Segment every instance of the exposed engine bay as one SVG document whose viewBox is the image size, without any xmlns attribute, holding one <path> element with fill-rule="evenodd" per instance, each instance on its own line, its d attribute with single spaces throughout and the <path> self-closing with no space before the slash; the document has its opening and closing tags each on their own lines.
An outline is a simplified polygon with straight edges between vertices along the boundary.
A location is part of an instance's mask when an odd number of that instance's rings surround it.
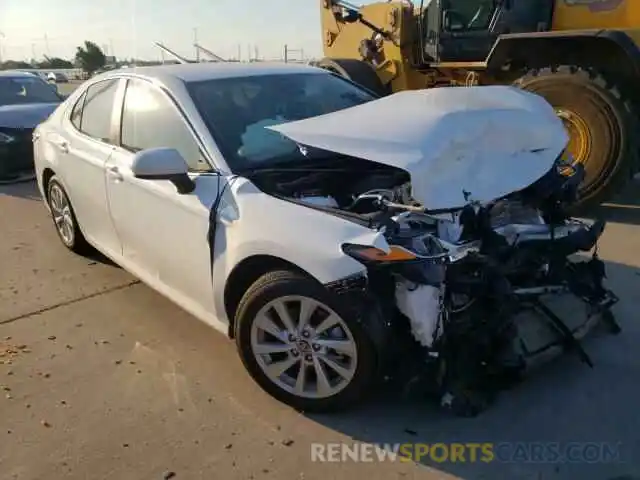
<svg viewBox="0 0 640 480">
<path fill-rule="evenodd" d="M 565 211 L 575 197 L 583 172 L 581 168 L 558 160 L 547 174 L 528 187 L 487 204 L 470 201 L 464 208 L 432 212 L 412 198 L 410 176 L 402 170 L 346 156 L 330 162 L 331 168 L 282 169 L 256 176 L 253 180 L 261 189 L 275 196 L 357 221 L 382 231 L 390 247 L 389 253 L 358 245 L 342 245 L 343 251 L 368 267 L 367 291 L 372 301 L 378 302 L 387 319 L 392 318 L 400 337 L 404 336 L 423 360 L 416 375 L 427 378 L 424 382 L 444 406 L 461 415 L 474 415 L 486 407 L 499 389 L 521 377 L 535 359 L 556 350 L 573 350 L 591 367 L 591 361 L 578 340 L 601 319 L 614 333 L 620 330 L 609 308 L 617 302 L 617 297 L 603 286 L 604 265 L 597 255 L 597 242 L 605 227 L 604 222 L 585 223 L 572 218 Z M 553 304 L 559 297 L 567 297 L 573 302 L 563 314 Z M 570 258 L 575 254 L 595 249 L 589 260 Z"/>
</svg>

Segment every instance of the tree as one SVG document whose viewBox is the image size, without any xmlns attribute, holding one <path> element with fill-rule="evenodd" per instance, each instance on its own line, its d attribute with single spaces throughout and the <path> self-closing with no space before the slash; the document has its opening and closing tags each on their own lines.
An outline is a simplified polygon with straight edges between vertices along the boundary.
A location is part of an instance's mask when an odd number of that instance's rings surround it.
<svg viewBox="0 0 640 480">
<path fill-rule="evenodd" d="M 90 41 L 85 41 L 83 46 L 78 46 L 75 58 L 78 64 L 86 73 L 91 74 L 106 64 L 106 57 L 98 45 Z"/>
<path fill-rule="evenodd" d="M 61 58 L 55 57 L 50 58 L 45 56 L 45 60 L 38 63 L 38 68 L 45 69 L 73 69 L 73 64 L 69 61 Z"/>
<path fill-rule="evenodd" d="M 22 61 L 7 60 L 7 61 L 0 63 L 0 70 L 25 69 L 32 68 L 32 67 L 29 63 Z"/>
</svg>

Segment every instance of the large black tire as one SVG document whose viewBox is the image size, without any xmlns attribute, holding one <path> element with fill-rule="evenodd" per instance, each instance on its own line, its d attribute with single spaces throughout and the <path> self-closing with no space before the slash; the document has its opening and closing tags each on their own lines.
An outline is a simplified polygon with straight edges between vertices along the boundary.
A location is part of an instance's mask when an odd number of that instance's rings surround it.
<svg viewBox="0 0 640 480">
<path fill-rule="evenodd" d="M 361 324 L 354 316 L 350 309 L 342 305 L 340 301 L 318 282 L 303 274 L 291 271 L 273 271 L 262 276 L 247 290 L 239 304 L 235 317 L 235 333 L 236 345 L 244 366 L 256 382 L 271 396 L 298 410 L 308 412 L 325 412 L 346 409 L 363 400 L 375 380 L 377 356 L 371 339 Z M 330 396 L 315 398 L 294 394 L 280 386 L 266 374 L 258 362 L 252 346 L 252 326 L 262 308 L 272 301 L 287 296 L 297 296 L 310 298 L 323 304 L 335 312 L 346 324 L 356 345 L 357 359 L 355 366 L 355 374 L 342 390 Z"/>
<path fill-rule="evenodd" d="M 46 199 L 50 209 L 54 226 L 59 237 L 64 246 L 75 253 L 83 255 L 91 252 L 92 248 L 83 235 L 78 222 L 70 200 L 66 191 L 56 176 L 52 176 L 47 185 Z M 55 205 L 60 199 L 68 208 L 68 220 L 70 224 L 69 235 L 64 235 L 55 220 L 56 211 L 59 210 Z"/>
<path fill-rule="evenodd" d="M 385 96 L 390 93 L 390 89 L 382 83 L 372 66 L 364 61 L 351 59 L 338 59 L 324 58 L 315 64 L 315 66 L 331 71 L 350 80 L 379 96 Z"/>
<path fill-rule="evenodd" d="M 630 105 L 622 96 L 620 91 L 597 72 L 570 66 L 560 66 L 556 68 L 547 68 L 532 70 L 516 81 L 515 85 L 544 97 L 563 117 L 565 124 L 573 127 L 568 129 L 571 138 L 568 150 L 585 166 L 585 179 L 579 189 L 575 210 L 583 212 L 602 203 L 617 193 L 630 178 L 635 165 L 638 146 L 634 131 L 635 121 Z M 588 145 L 585 149 L 578 148 L 579 144 Z M 580 144 L 581 134 L 583 140 Z"/>
</svg>

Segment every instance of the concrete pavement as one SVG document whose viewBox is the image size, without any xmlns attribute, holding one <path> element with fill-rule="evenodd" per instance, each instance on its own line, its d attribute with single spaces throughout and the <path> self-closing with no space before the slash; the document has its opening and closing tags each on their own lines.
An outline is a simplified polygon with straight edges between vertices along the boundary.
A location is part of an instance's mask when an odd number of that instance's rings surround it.
<svg viewBox="0 0 640 480">
<path fill-rule="evenodd" d="M 108 262 L 74 256 L 61 246 L 32 183 L 0 187 L 0 428 L 0 479 L 57 479 L 233 479 L 422 478 L 426 479 L 465 478 L 553 478 L 610 479 L 619 475 L 640 475 L 640 417 L 636 408 L 640 390 L 640 357 L 636 354 L 640 331 L 637 320 L 637 297 L 640 290 L 640 208 L 627 198 L 604 213 L 620 222 L 609 225 L 600 253 L 609 265 L 611 280 L 623 301 L 616 309 L 624 334 L 591 339 L 586 346 L 596 365 L 592 371 L 570 355 L 552 364 L 518 388 L 502 395 L 497 405 L 476 419 L 453 419 L 423 402 L 387 393 L 359 410 L 335 416 L 302 416 L 264 395 L 246 374 L 230 342 Z M 511 462 L 434 464 L 430 467 L 408 463 L 314 463 L 309 460 L 311 442 L 620 442 L 623 461 L 603 464 L 564 464 Z"/>
</svg>

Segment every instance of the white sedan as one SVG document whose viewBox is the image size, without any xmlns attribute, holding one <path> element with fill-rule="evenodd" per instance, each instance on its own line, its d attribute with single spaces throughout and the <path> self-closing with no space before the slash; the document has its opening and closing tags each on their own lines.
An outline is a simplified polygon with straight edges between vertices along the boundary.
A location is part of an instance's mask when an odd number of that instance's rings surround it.
<svg viewBox="0 0 640 480">
<path fill-rule="evenodd" d="M 383 191 L 386 199 L 416 207 L 416 201 L 438 208 L 462 207 L 471 195 L 481 202 L 523 188 L 547 171 L 566 145 L 566 136 L 551 109 L 540 98 L 504 87 L 477 89 L 438 89 L 431 92 L 407 92 L 382 99 L 327 71 L 300 65 L 207 63 L 124 69 L 98 75 L 78 88 L 33 134 L 38 185 L 64 246 L 81 253 L 91 246 L 206 323 L 235 339 L 243 363 L 259 385 L 277 399 L 303 410 L 337 410 L 362 397 L 380 371 L 389 340 L 399 335 L 390 319 L 389 303 L 380 302 L 388 285 L 377 285 L 374 264 L 404 263 L 443 257 L 414 247 L 390 245 L 374 197 Z M 438 297 L 422 292 L 420 304 L 407 288 L 397 299 L 398 307 L 417 325 L 412 312 L 432 312 Z M 431 157 L 417 146 L 423 140 L 430 144 Z M 496 127 L 508 145 L 494 142 Z M 443 159 L 453 159 L 454 171 L 447 171 Z M 423 322 L 415 331 L 434 330 Z M 452 138 L 447 121 L 459 131 Z M 473 147 L 463 146 L 466 137 Z"/>
</svg>

